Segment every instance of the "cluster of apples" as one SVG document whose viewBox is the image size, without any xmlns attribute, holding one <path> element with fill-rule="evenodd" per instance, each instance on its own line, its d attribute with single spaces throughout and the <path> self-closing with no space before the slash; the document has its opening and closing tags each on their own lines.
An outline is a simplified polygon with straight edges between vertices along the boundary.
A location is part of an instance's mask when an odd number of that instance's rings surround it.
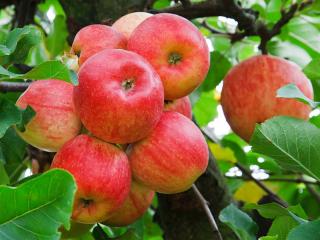
<svg viewBox="0 0 320 240">
<path fill-rule="evenodd" d="M 17 101 L 18 107 L 25 108 L 29 105 L 35 110 L 36 116 L 26 125 L 26 131 L 18 133 L 25 141 L 42 150 L 57 152 L 50 168 L 60 168 L 68 171 L 74 176 L 77 186 L 72 216 L 73 221 L 89 224 L 99 222 L 114 226 L 120 226 L 130 224 L 142 215 L 150 205 L 155 192 L 170 194 L 181 192 L 190 188 L 193 183 L 206 169 L 208 162 L 208 150 L 206 142 L 200 130 L 191 120 L 191 107 L 188 95 L 205 79 L 209 66 L 209 51 L 205 40 L 197 28 L 186 19 L 172 14 L 163 14 L 131 13 L 121 18 L 111 27 L 97 24 L 84 27 L 77 34 L 72 45 L 71 52 L 79 58 L 78 85 L 74 86 L 66 82 L 52 79 L 33 82 Z"/>
</svg>

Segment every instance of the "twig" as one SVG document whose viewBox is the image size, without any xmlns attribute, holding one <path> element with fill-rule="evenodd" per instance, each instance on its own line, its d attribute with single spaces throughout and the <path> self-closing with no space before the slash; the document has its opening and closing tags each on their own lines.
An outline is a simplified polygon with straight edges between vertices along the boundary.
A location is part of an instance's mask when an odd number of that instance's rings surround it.
<svg viewBox="0 0 320 240">
<path fill-rule="evenodd" d="M 31 83 L 32 82 L 0 82 L 0 92 L 22 92 L 26 90 Z"/>
<path fill-rule="evenodd" d="M 311 181 L 303 179 L 297 178 L 275 178 L 271 177 L 271 178 L 262 179 L 258 179 L 259 181 L 268 182 L 268 181 L 273 182 L 283 182 L 296 183 L 300 183 L 312 185 L 320 185 L 320 182 L 316 181 Z M 226 176 L 227 178 L 234 179 L 241 179 L 247 181 L 245 180 L 250 180 L 251 182 L 251 179 L 246 177 L 247 176 L 241 177 L 236 176 L 234 177 L 230 176 Z"/>
<path fill-rule="evenodd" d="M 208 203 L 204 197 L 203 196 L 198 189 L 194 183 L 192 186 L 192 189 L 196 195 L 199 200 L 200 203 L 207 216 L 211 226 L 212 226 L 213 231 L 217 234 L 219 240 L 223 240 L 222 236 L 219 230 L 215 220 L 208 205 Z"/>
<path fill-rule="evenodd" d="M 253 177 L 251 171 L 248 170 L 243 166 L 239 163 L 238 162 L 234 164 L 241 170 L 244 175 L 253 181 L 262 189 L 276 202 L 283 206 L 284 207 L 288 207 L 288 203 L 283 200 L 277 195 L 270 190 L 266 185 L 259 180 Z"/>
<path fill-rule="evenodd" d="M 306 187 L 311 195 L 313 195 L 317 202 L 320 203 L 320 195 L 310 184 L 306 184 Z"/>
</svg>

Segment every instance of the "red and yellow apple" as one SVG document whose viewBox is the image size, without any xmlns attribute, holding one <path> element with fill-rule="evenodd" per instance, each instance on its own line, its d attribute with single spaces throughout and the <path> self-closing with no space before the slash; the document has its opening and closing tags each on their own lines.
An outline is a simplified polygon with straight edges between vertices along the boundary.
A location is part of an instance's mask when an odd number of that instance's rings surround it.
<svg viewBox="0 0 320 240">
<path fill-rule="evenodd" d="M 81 127 L 81 123 L 79 118 L 75 111 L 73 100 L 73 88 L 72 84 L 59 80 L 43 80 L 32 82 L 28 88 L 20 97 L 17 101 L 16 105 L 24 110 L 29 105 L 32 107 L 36 114 L 34 118 L 25 126 L 25 131 L 23 132 L 17 130 L 17 132 L 25 141 L 33 146 L 45 151 L 54 152 L 58 150 L 63 144 L 74 137 L 79 134 Z"/>
<path fill-rule="evenodd" d="M 192 108 L 190 100 L 188 96 L 182 98 L 174 100 L 165 100 L 165 102 L 164 107 L 165 111 L 173 111 L 178 112 L 182 114 L 190 119 L 192 119 Z"/>
<path fill-rule="evenodd" d="M 131 189 L 129 195 L 122 206 L 108 219 L 103 223 L 110 226 L 116 226 L 116 227 L 129 225 L 135 221 L 143 215 L 149 207 L 151 205 L 155 192 L 144 186 L 134 181 L 132 181 L 131 185 Z"/>
<path fill-rule="evenodd" d="M 131 178 L 130 168 L 127 156 L 122 150 L 115 146 L 92 137 L 85 135 L 80 135 L 66 143 L 54 157 L 51 168 L 61 168 L 71 173 L 76 181 L 77 189 L 75 196 L 72 215 L 72 219 L 77 222 L 89 224 L 104 221 L 110 217 L 124 202 L 128 195 L 130 190 Z"/>
<path fill-rule="evenodd" d="M 128 39 L 139 24 L 140 24 L 146 19 L 152 16 L 152 14 L 144 12 L 134 12 L 125 15 L 118 19 L 112 26 L 115 30 L 121 33 Z"/>
<path fill-rule="evenodd" d="M 74 88 L 74 99 L 76 108 L 85 127 L 96 136 L 107 142 L 122 144 L 134 142 L 140 140 L 148 135 L 156 125 L 160 118 L 163 111 L 164 98 L 163 97 L 163 87 L 158 75 L 147 61 L 135 53 L 124 50 L 114 49 L 103 51 L 90 58 L 79 70 L 79 85 Z"/>
<path fill-rule="evenodd" d="M 152 16 L 143 21 L 134 31 L 128 41 L 128 50 L 136 52 L 148 60 L 158 73 L 164 85 L 165 99 L 172 100 L 186 96 L 202 83 L 205 78 L 209 68 L 209 51 L 206 41 L 198 29 L 190 22 L 184 18 L 173 14 L 161 13 Z"/>
<path fill-rule="evenodd" d="M 313 90 L 310 82 L 297 65 L 286 60 L 272 56 L 263 55 L 253 57 L 242 62 L 231 69 L 225 78 L 221 96 L 221 103 L 225 116 L 233 131 L 248 142 L 254 130 L 256 123 L 260 123 L 274 116 L 283 115 L 304 119 L 308 119 L 311 108 L 308 106 L 296 100 L 292 99 L 278 98 L 276 97 L 278 89 L 290 83 L 296 84 L 299 89 L 309 98 L 313 99 Z"/>
<path fill-rule="evenodd" d="M 133 176 L 136 181 L 157 192 L 169 194 L 181 192 L 190 188 L 193 183 L 206 169 L 208 162 L 208 148 L 205 140 L 201 132 L 198 128 L 191 120 L 179 113 L 169 111 L 164 112 L 158 124 L 149 136 L 142 140 L 129 146 L 127 152 Z"/>
<path fill-rule="evenodd" d="M 92 24 L 94 25 L 89 25 L 81 29 L 76 35 L 72 44 L 71 53 L 78 55 L 79 59 L 79 64 L 80 66 L 89 58 L 95 54 L 105 49 L 126 49 L 127 41 L 124 35 L 118 32 L 114 29 L 108 26 L 100 24 Z"/>
</svg>

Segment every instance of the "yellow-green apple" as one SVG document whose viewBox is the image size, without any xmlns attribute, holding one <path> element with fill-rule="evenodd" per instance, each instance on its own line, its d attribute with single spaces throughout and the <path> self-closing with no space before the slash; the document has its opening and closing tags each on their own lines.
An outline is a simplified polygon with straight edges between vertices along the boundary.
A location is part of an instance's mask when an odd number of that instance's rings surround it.
<svg viewBox="0 0 320 240">
<path fill-rule="evenodd" d="M 125 226 L 131 224 L 139 218 L 144 214 L 151 204 L 155 193 L 151 190 L 143 185 L 140 184 L 134 181 L 132 181 L 131 185 L 131 189 L 129 195 L 122 206 L 108 219 L 103 223 L 106 225 L 119 227 L 120 226 Z"/>
<path fill-rule="evenodd" d="M 76 181 L 77 189 L 75 196 L 72 215 L 72 219 L 77 222 L 89 224 L 104 221 L 111 216 L 113 212 L 120 208 L 128 195 L 130 190 L 131 178 L 130 168 L 127 156 L 120 148 L 87 135 L 80 135 L 66 143 L 54 157 L 51 168 L 61 168 L 71 173 Z"/>
<path fill-rule="evenodd" d="M 24 133 L 17 130 L 17 132 L 25 141 L 33 146 L 45 151 L 54 152 L 58 150 L 63 144 L 74 137 L 79 134 L 81 127 L 81 122 L 75 110 L 73 100 L 73 88 L 72 84 L 58 80 L 48 79 L 50 80 L 44 80 L 32 82 L 25 92 L 19 98 L 16 103 L 17 106 L 24 109 L 29 105 L 33 108 L 36 113 L 35 117 L 26 125 Z"/>
<path fill-rule="evenodd" d="M 206 142 L 201 132 L 198 128 L 191 120 L 179 113 L 171 111 L 164 112 L 158 124 L 149 136 L 142 140 L 129 146 L 127 152 L 134 179 L 138 182 L 157 192 L 169 194 L 181 192 L 190 188 L 193 183 L 206 169 L 208 162 L 208 150 Z"/>
<path fill-rule="evenodd" d="M 226 118 L 234 132 L 247 141 L 249 141 L 254 130 L 256 123 L 260 123 L 271 117 L 279 115 L 284 115 L 303 119 L 307 119 L 311 110 L 310 107 L 294 99 L 276 98 L 277 90 L 283 86 L 291 83 L 296 84 L 299 89 L 309 98 L 313 98 L 313 90 L 310 82 L 297 65 L 286 60 L 272 56 L 263 55 L 250 58 L 242 62 L 231 69 L 225 78 L 221 96 L 221 103 Z"/>
<path fill-rule="evenodd" d="M 79 71 L 79 85 L 74 88 L 74 99 L 76 108 L 85 127 L 92 133 L 99 138 L 108 142 L 121 144 L 135 142 L 147 136 L 158 122 L 162 114 L 164 102 L 163 93 L 163 87 L 159 77 L 150 64 L 138 54 L 124 50 L 115 49 L 105 50 L 95 55 L 85 62 Z"/>
<path fill-rule="evenodd" d="M 165 111 L 173 111 L 178 112 L 182 114 L 190 119 L 192 119 L 192 108 L 190 100 L 188 96 L 182 98 L 174 100 L 165 100 L 165 102 L 164 107 Z"/>
<path fill-rule="evenodd" d="M 121 33 L 128 39 L 133 31 L 134 31 L 136 27 L 146 19 L 152 16 L 152 14 L 144 12 L 134 12 L 123 16 L 116 21 L 112 26 L 114 29 Z"/>
<path fill-rule="evenodd" d="M 127 40 L 124 35 L 118 32 L 114 29 L 108 26 L 100 24 L 92 24 L 94 25 L 89 25 L 81 29 L 76 35 L 72 44 L 71 53 L 78 55 L 79 59 L 79 64 L 80 66 L 89 58 L 95 54 L 105 49 L 125 49 L 127 44 Z"/>
<path fill-rule="evenodd" d="M 165 99 L 172 100 L 186 96 L 202 83 L 208 71 L 209 65 L 209 51 L 206 41 L 197 28 L 189 21 L 177 15 L 165 13 L 161 13 L 152 16 L 143 21 L 134 31 L 128 41 L 128 50 L 136 52 L 148 60 L 158 73 L 164 85 Z"/>
</svg>

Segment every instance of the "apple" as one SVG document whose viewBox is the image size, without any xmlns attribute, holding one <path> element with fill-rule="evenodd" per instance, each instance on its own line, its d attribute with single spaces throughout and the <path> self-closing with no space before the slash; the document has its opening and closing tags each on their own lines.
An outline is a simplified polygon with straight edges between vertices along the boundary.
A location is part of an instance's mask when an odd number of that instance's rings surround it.
<svg viewBox="0 0 320 240">
<path fill-rule="evenodd" d="M 163 87 L 158 75 L 147 61 L 135 53 L 124 50 L 114 49 L 101 51 L 83 64 L 79 71 L 79 85 L 74 88 L 74 99 L 76 108 L 84 125 L 89 131 L 102 140 L 113 143 L 122 144 L 135 142 L 147 136 L 152 130 L 160 119 L 163 109 L 164 102 L 163 91 Z"/>
<path fill-rule="evenodd" d="M 52 163 L 51 168 L 61 168 L 71 173 L 76 181 L 77 189 L 75 196 L 72 217 L 74 221 L 82 223 L 90 224 L 105 220 L 122 205 L 129 193 L 131 181 L 131 172 L 127 156 L 121 149 L 111 144 L 102 141 L 96 138 L 84 134 L 76 137 L 65 144 L 55 156 Z"/>
<path fill-rule="evenodd" d="M 128 50 L 136 52 L 148 60 L 158 73 L 164 85 L 165 99 L 172 100 L 186 96 L 202 83 L 205 78 L 209 68 L 209 51 L 206 41 L 197 28 L 189 21 L 177 15 L 165 13 L 161 13 L 152 16 L 143 21 L 134 31 L 128 41 Z"/>
<path fill-rule="evenodd" d="M 112 28 L 113 28 L 124 35 L 127 39 L 131 36 L 131 34 L 139 24 L 143 22 L 146 19 L 152 16 L 152 14 L 144 12 L 134 12 L 125 15 L 118 19 L 112 26 Z"/>
<path fill-rule="evenodd" d="M 261 123 L 270 118 L 275 116 L 282 115 L 304 119 L 308 119 L 311 108 L 304 104 L 293 99 L 277 98 L 277 90 L 285 85 L 292 83 L 297 85 L 300 90 L 309 98 L 313 99 L 313 90 L 310 82 L 297 65 L 288 61 L 277 57 L 265 55 L 261 55 L 250 58 L 242 62 L 231 69 L 225 78 L 221 96 L 221 103 L 225 116 L 233 131 L 245 140 L 249 142 L 254 130 L 256 123 Z"/>
<path fill-rule="evenodd" d="M 147 210 L 151 204 L 154 196 L 155 192 L 144 186 L 134 181 L 132 181 L 131 185 L 131 189 L 129 195 L 122 206 L 108 219 L 102 224 L 106 224 L 104 225 L 119 227 L 128 225 L 134 222 L 144 214 Z"/>
<path fill-rule="evenodd" d="M 23 132 L 16 129 L 17 132 L 26 142 L 35 147 L 45 151 L 54 152 L 58 150 L 63 144 L 77 135 L 78 135 L 81 129 L 81 122 L 75 110 L 73 102 L 73 88 L 72 84 L 59 80 L 48 79 L 48 80 L 34 81 L 19 98 L 16 103 L 17 106 L 24 109 L 29 105 L 32 107 L 36 114 L 34 118 L 25 126 L 25 131 Z"/>
<path fill-rule="evenodd" d="M 206 169 L 208 162 L 208 148 L 205 140 L 201 132 L 195 124 L 189 119 L 181 114 L 176 112 L 169 111 L 164 112 L 158 124 L 149 136 L 142 140 L 129 146 L 127 152 L 134 179 L 138 182 L 153 190 L 161 193 L 170 194 L 182 192 L 190 188 L 193 183 Z"/>
<path fill-rule="evenodd" d="M 178 112 L 182 114 L 190 119 L 192 119 L 192 108 L 190 100 L 188 96 L 182 98 L 174 100 L 165 100 L 165 102 L 164 107 L 165 111 L 173 111 Z"/>
<path fill-rule="evenodd" d="M 79 59 L 79 64 L 80 66 L 89 58 L 95 54 L 105 49 L 125 49 L 127 44 L 127 40 L 125 36 L 114 29 L 108 26 L 100 24 L 92 24 L 94 25 L 89 25 L 79 30 L 74 39 L 71 49 L 71 53 L 78 55 Z"/>
</svg>

